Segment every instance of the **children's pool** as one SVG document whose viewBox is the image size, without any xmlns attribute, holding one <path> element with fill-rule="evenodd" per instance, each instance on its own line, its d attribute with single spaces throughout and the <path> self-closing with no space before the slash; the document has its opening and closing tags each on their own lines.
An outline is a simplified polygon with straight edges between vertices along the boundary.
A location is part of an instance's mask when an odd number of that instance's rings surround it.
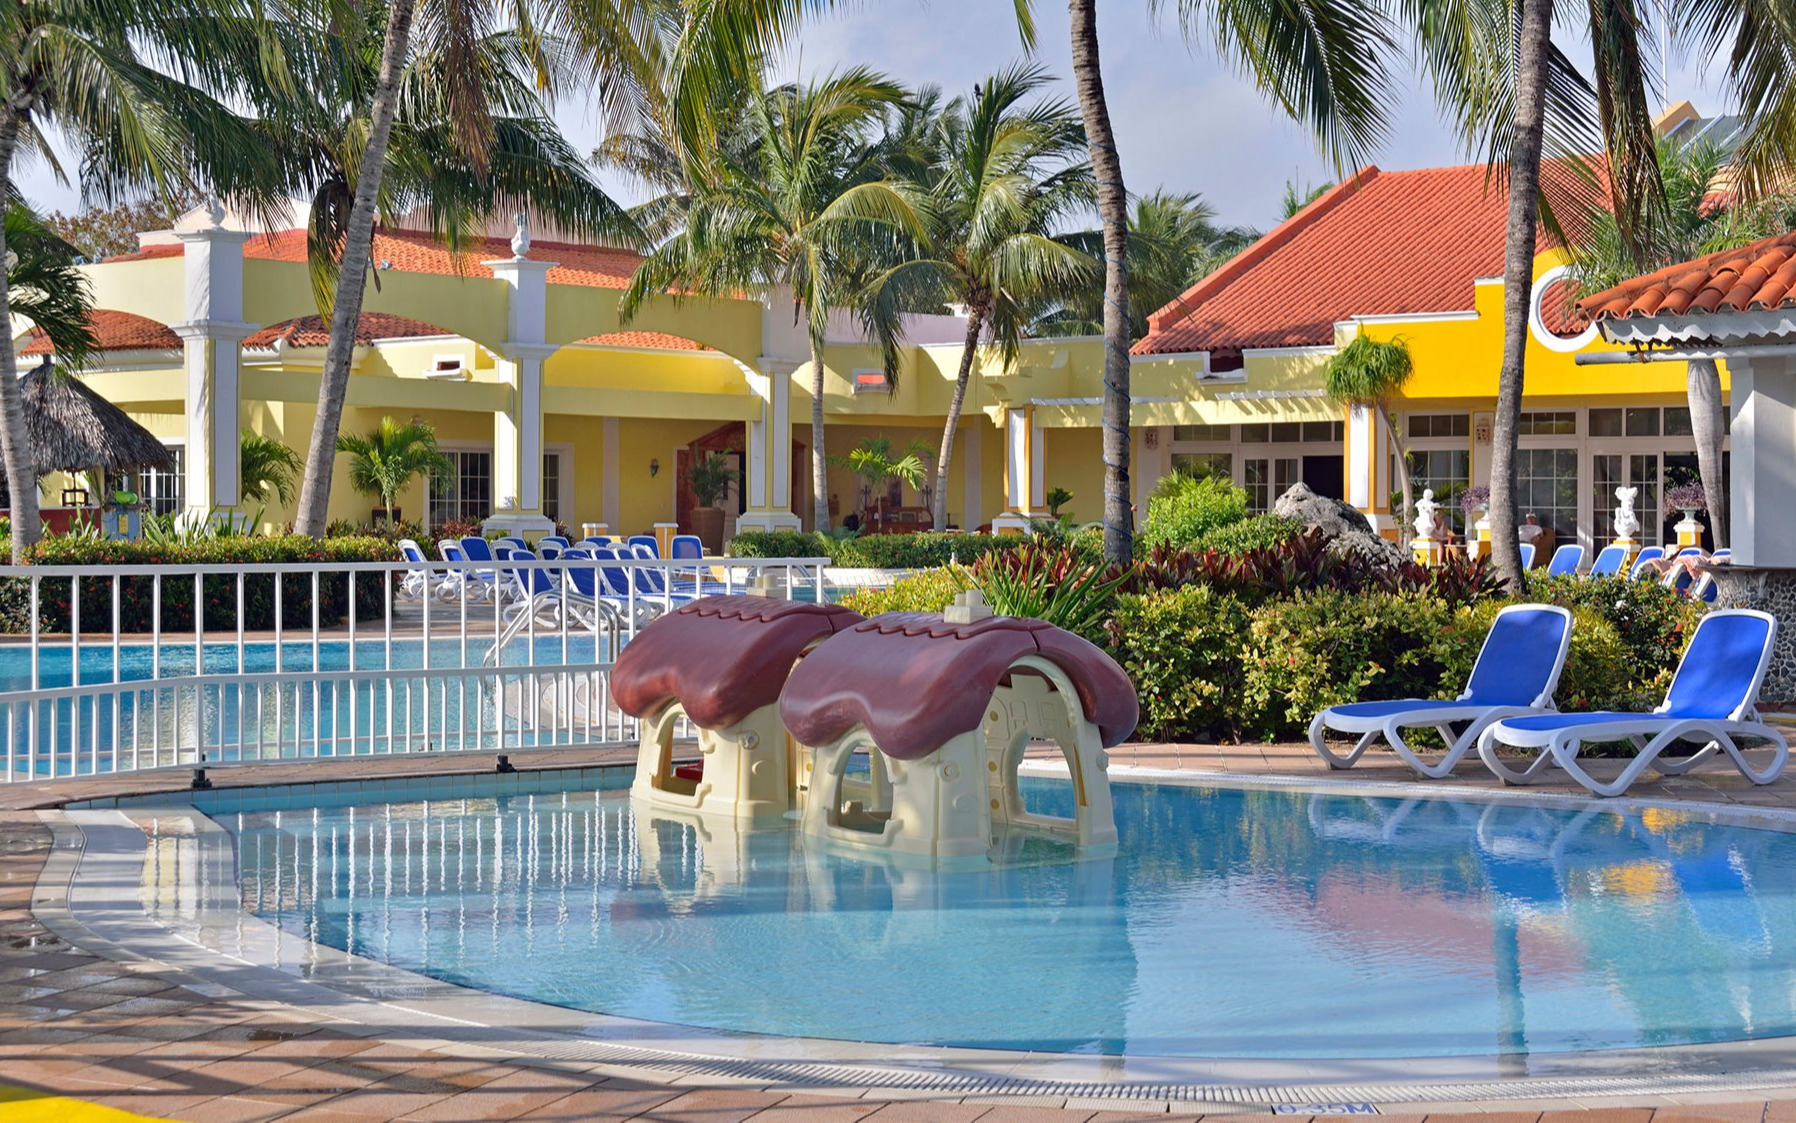
<svg viewBox="0 0 1796 1123">
<path fill-rule="evenodd" d="M 786 827 L 754 830 L 633 807 L 624 791 L 593 791 L 320 808 L 240 812 L 209 805 L 236 838 L 244 906 L 286 930 L 328 945 L 475 988 L 574 1008 L 713 1029 L 862 1041 L 1181 1057 L 1354 1058 L 1582 1051 L 1725 1041 L 1796 1034 L 1796 835 L 1719 825 L 1664 810 L 1570 811 L 1525 804 L 1119 784 L 1114 790 L 1121 845 L 1114 859 L 1072 862 L 1059 850 L 1018 847 L 992 870 L 944 873 L 826 849 Z M 1041 809 L 1070 814 L 1068 784 L 1028 778 L 1027 798 Z"/>
</svg>

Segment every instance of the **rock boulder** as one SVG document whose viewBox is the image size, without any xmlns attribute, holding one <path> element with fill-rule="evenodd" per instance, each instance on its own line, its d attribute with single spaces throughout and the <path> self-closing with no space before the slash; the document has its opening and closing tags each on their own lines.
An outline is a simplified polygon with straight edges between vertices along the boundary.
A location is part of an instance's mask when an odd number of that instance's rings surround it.
<svg viewBox="0 0 1796 1123">
<path fill-rule="evenodd" d="M 1321 496 L 1301 482 L 1294 485 L 1277 499 L 1272 513 L 1301 522 L 1308 528 L 1319 530 L 1328 541 L 1332 553 L 1371 565 L 1395 567 L 1405 559 L 1397 545 L 1379 536 L 1373 529 L 1363 513 L 1344 501 Z"/>
</svg>

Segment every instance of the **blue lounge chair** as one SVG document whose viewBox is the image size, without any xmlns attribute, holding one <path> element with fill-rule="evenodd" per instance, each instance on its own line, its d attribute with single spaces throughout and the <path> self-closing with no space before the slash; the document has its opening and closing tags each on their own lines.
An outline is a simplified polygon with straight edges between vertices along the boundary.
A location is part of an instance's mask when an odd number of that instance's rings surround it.
<svg viewBox="0 0 1796 1123">
<path fill-rule="evenodd" d="M 681 560 L 694 560 L 701 559 L 706 556 L 705 549 L 702 539 L 695 535 L 676 535 L 671 541 L 670 548 L 671 558 Z"/>
<path fill-rule="evenodd" d="M 499 560 L 495 555 L 491 544 L 481 536 L 466 536 L 459 541 L 463 561 L 474 564 L 473 568 L 463 569 L 464 581 L 479 581 L 488 594 L 496 596 L 500 594 L 500 586 L 496 569 L 479 567 L 479 563 L 494 563 Z"/>
<path fill-rule="evenodd" d="M 1679 558 L 1692 557 L 1702 557 L 1705 553 L 1699 546 L 1688 546 L 1680 549 L 1675 557 Z"/>
<path fill-rule="evenodd" d="M 610 547 L 613 540 L 608 536 L 602 535 L 586 536 L 581 541 L 581 546 L 588 548 L 594 547 L 605 548 Z"/>
<path fill-rule="evenodd" d="M 1572 624 L 1571 611 L 1559 606 L 1529 604 L 1508 606 L 1498 613 L 1481 649 L 1465 691 L 1454 700 L 1415 699 L 1350 703 L 1324 710 L 1310 723 L 1309 738 L 1313 750 L 1332 768 L 1350 768 L 1381 737 L 1402 760 L 1423 777 L 1438 779 L 1447 776 L 1491 724 L 1504 718 L 1551 710 L 1553 696 L 1569 648 Z M 1433 727 L 1449 746 L 1444 757 L 1432 766 L 1420 758 L 1401 738 L 1402 728 Z M 1346 755 L 1333 751 L 1324 743 L 1327 729 L 1363 735 Z M 1454 734 L 1453 724 L 1469 723 L 1463 732 Z"/>
<path fill-rule="evenodd" d="M 1520 548 L 1522 569 L 1529 569 L 1533 567 L 1536 554 L 1536 545 L 1532 543 L 1521 543 Z"/>
<path fill-rule="evenodd" d="M 403 559 L 417 567 L 406 571 L 398 586 L 400 592 L 415 599 L 421 599 L 433 595 L 440 595 L 438 582 L 430 567 L 429 561 L 416 541 L 409 539 L 400 539 L 397 544 Z"/>
<path fill-rule="evenodd" d="M 634 550 L 640 550 L 643 546 L 648 549 L 650 558 L 659 558 L 659 542 L 653 535 L 632 535 L 627 540 L 629 546 Z"/>
<path fill-rule="evenodd" d="M 1591 577 L 1610 576 L 1619 576 L 1627 557 L 1626 547 L 1614 544 L 1603 547 L 1597 556 L 1587 576 Z"/>
<path fill-rule="evenodd" d="M 1620 795 L 1651 766 L 1670 776 L 1684 773 L 1723 751 L 1752 783 L 1765 785 L 1781 775 L 1789 754 L 1784 735 L 1758 720 L 1755 703 L 1770 660 L 1778 625 L 1773 615 L 1755 610 L 1718 610 L 1703 617 L 1677 669 L 1664 702 L 1651 713 L 1603 712 L 1506 718 L 1490 726 L 1479 739 L 1480 756 L 1505 782 L 1520 783 L 1536 778 L 1547 761 L 1558 765 L 1589 791 L 1600 796 Z M 1640 750 L 1612 782 L 1603 782 L 1590 775 L 1577 759 L 1582 743 L 1631 740 Z M 1776 746 L 1773 758 L 1764 769 L 1753 770 L 1735 742 L 1738 737 L 1762 739 Z M 1539 758 L 1520 773 L 1496 755 L 1497 745 L 1540 750 Z M 1695 753 L 1675 761 L 1660 761 L 1661 754 L 1683 740 L 1702 746 Z"/>
<path fill-rule="evenodd" d="M 1647 564 L 1664 558 L 1664 548 L 1657 546 L 1649 546 L 1641 549 L 1629 571 L 1628 576 L 1630 580 L 1639 580 L 1643 573 L 1648 573 Z"/>
<path fill-rule="evenodd" d="M 570 547 L 571 543 L 566 537 L 557 535 L 539 537 L 537 544 L 538 553 L 546 546 L 553 546 L 560 550 L 564 551 Z"/>
<path fill-rule="evenodd" d="M 1567 575 L 1576 575 L 1584 558 L 1584 546 L 1577 544 L 1566 544 L 1558 547 L 1549 562 L 1546 573 L 1548 577 Z"/>
</svg>

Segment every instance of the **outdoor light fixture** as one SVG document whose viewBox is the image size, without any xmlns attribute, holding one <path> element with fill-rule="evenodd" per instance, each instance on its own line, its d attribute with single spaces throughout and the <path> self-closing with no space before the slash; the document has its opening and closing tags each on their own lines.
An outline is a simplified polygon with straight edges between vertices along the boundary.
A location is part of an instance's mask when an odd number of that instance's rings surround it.
<svg viewBox="0 0 1796 1123">
<path fill-rule="evenodd" d="M 649 465 L 649 472 L 652 478 L 659 474 L 660 466 L 658 458 L 652 458 Z"/>
</svg>

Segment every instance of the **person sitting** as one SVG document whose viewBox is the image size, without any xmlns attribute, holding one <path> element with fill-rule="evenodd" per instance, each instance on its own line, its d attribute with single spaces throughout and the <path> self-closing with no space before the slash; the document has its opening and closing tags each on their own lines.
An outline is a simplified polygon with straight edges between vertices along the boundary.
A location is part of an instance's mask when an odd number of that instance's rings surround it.
<svg viewBox="0 0 1796 1123">
<path fill-rule="evenodd" d="M 1518 529 L 1520 540 L 1525 543 L 1536 543 L 1542 534 L 1543 530 L 1535 513 L 1531 512 L 1526 515 L 1524 522 Z"/>
</svg>

